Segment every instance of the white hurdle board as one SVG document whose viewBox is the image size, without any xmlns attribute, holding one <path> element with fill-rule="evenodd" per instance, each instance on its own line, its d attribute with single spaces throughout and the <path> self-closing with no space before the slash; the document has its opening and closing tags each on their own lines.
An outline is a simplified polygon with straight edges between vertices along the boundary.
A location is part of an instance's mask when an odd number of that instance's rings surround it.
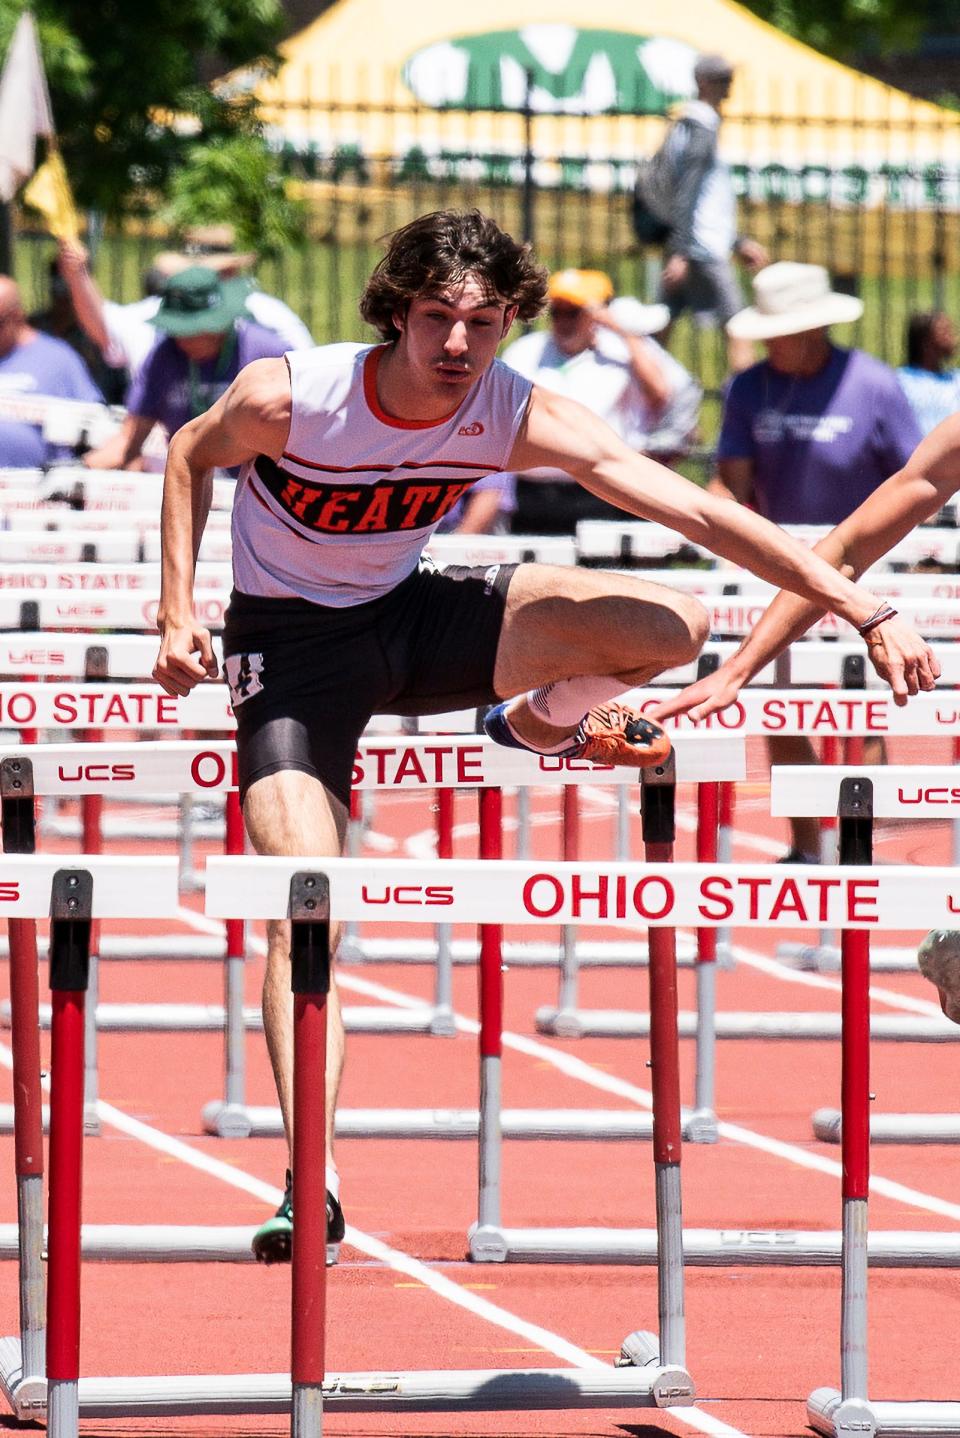
<svg viewBox="0 0 960 1438">
<path fill-rule="evenodd" d="M 577 563 L 577 548 L 573 537 L 555 536 L 433 534 L 428 542 L 427 552 L 439 566 L 454 565 L 481 566 L 528 562 L 570 566 Z"/>
<path fill-rule="evenodd" d="M 769 607 L 767 596 L 749 595 L 704 598 L 703 602 L 708 613 L 710 633 L 742 637 L 751 634 Z M 919 597 L 905 597 L 897 601 L 897 609 L 900 615 L 911 622 L 922 637 L 960 639 L 960 601 Z M 808 631 L 809 635 L 850 637 L 856 633 L 855 628 L 837 615 L 827 613 L 815 622 Z"/>
<path fill-rule="evenodd" d="M 46 471 L 31 471 L 13 468 L 0 468 L 0 510 L 8 491 L 32 491 L 37 501 L 48 501 L 57 496 L 66 495 L 70 501 L 81 500 L 84 508 L 117 509 L 154 509 L 159 516 L 163 480 L 159 474 L 109 470 L 94 470 L 80 464 L 57 465 Z M 212 508 L 216 510 L 231 510 L 235 491 L 235 479 L 214 477 L 212 493 Z"/>
<path fill-rule="evenodd" d="M 920 737 L 939 735 L 950 737 L 960 734 L 960 697 L 945 691 L 924 692 L 910 697 L 905 706 L 898 706 L 889 691 L 790 689 L 769 693 L 757 688 L 744 689 L 734 703 L 700 721 L 683 714 L 664 720 L 664 727 L 672 734 L 692 730 L 762 735 L 865 736 L 893 734 Z M 657 688 L 630 690 L 624 697 L 626 702 L 645 711 L 654 709 L 673 691 Z M 832 768 L 817 772 L 832 775 L 838 771 Z"/>
<path fill-rule="evenodd" d="M 675 589 L 702 599 L 715 598 L 747 597 L 768 602 L 779 592 L 777 586 L 761 579 L 748 570 L 740 567 L 724 566 L 708 570 L 687 568 L 646 569 L 641 572 L 623 571 L 641 579 Z M 900 599 L 953 600 L 960 599 L 960 575 L 934 572 L 892 573 L 881 568 L 865 571 L 858 582 L 881 598 Z"/>
<path fill-rule="evenodd" d="M 58 675 L 62 677 L 82 677 L 89 649 L 94 646 L 106 652 L 106 674 L 117 679 L 141 679 L 150 674 L 157 657 L 159 638 L 154 634 L 89 634 L 62 632 L 15 631 L 0 634 L 0 674 Z M 862 641 L 809 641 L 795 643 L 789 653 L 790 679 L 799 687 L 840 686 L 845 660 L 865 654 Z M 941 684 L 945 687 L 960 686 L 960 645 L 934 642 L 931 647 L 942 667 Z M 697 678 L 698 666 L 697 661 L 665 672 L 656 679 L 657 689 L 691 683 Z M 714 641 L 704 646 L 703 656 L 715 655 L 721 663 L 739 647 L 734 642 Z M 776 681 L 776 668 L 771 662 L 750 681 L 753 688 L 773 687 Z M 867 663 L 866 684 L 870 690 L 886 690 L 887 686 Z M 213 635 L 213 647 L 219 663 L 222 659 L 220 637 Z"/>
<path fill-rule="evenodd" d="M 67 563 L 126 564 L 159 563 L 161 555 L 161 539 L 159 529 L 148 529 L 116 524 L 101 530 L 83 528 L 48 530 L 40 521 L 46 514 L 41 510 L 30 528 L 0 529 L 0 563 L 28 562 L 38 564 Z M 201 561 L 230 565 L 232 550 L 229 531 L 214 529 L 202 536 L 199 555 Z"/>
<path fill-rule="evenodd" d="M 185 728 L 201 730 L 233 730 L 236 726 L 226 686 L 213 681 L 201 683 L 185 697 L 167 695 L 158 685 L 121 685 L 89 683 L 70 685 L 55 683 L 0 683 L 0 728 L 75 729 L 79 728 L 131 730 Z"/>
<path fill-rule="evenodd" d="M 67 555 L 63 561 L 55 553 L 36 561 L 21 553 L 22 562 L 11 561 L 10 556 L 31 536 L 0 531 L 0 591 L 40 591 L 93 593 L 98 595 L 115 592 L 136 591 L 159 594 L 161 579 L 160 562 L 153 559 L 136 559 L 139 536 L 122 531 L 96 544 L 98 551 L 101 543 L 107 547 L 108 553 L 84 561 L 83 554 L 88 546 L 85 541 L 76 538 L 70 542 L 76 550 L 75 556 Z M 201 559 L 196 566 L 195 588 L 228 591 L 232 580 L 229 563 Z M 133 547 L 133 557 L 123 554 L 125 547 Z M 115 552 L 108 551 L 115 541 Z"/>
<path fill-rule="evenodd" d="M 623 766 L 600 765 L 505 748 L 484 736 L 428 738 L 363 739 L 358 747 L 353 772 L 354 788 L 393 790 L 598 784 L 624 786 L 638 783 L 639 771 Z M 30 759 L 35 794 L 72 796 L 87 793 L 171 793 L 225 791 L 236 787 L 236 751 L 233 742 L 150 741 L 135 743 L 49 744 L 29 746 L 0 746 L 0 759 Z M 743 738 L 723 735 L 700 736 L 684 735 L 675 750 L 678 782 L 720 782 L 741 780 L 747 771 Z"/>
<path fill-rule="evenodd" d="M 159 594 L 159 583 L 154 591 L 143 590 L 133 594 L 122 592 L 97 594 L 96 598 L 71 591 L 43 590 L 34 596 L 40 608 L 39 627 L 57 629 L 89 625 L 124 629 L 155 628 Z M 899 612 L 913 623 L 927 638 L 960 638 L 960 601 L 908 599 L 898 602 Z M 753 631 L 768 606 L 761 599 L 732 597 L 707 601 L 711 633 L 740 637 Z M 209 628 L 221 629 L 230 587 L 225 583 L 222 588 L 200 589 L 195 595 L 195 614 Z M 21 596 L 0 591 L 0 628 L 18 627 L 22 624 Z M 809 632 L 815 636 L 853 636 L 854 628 L 834 615 L 825 615 Z"/>
<path fill-rule="evenodd" d="M 611 863 L 449 860 L 426 874 L 421 860 L 336 859 L 318 863 L 316 858 L 209 857 L 204 911 L 212 918 L 266 919 L 287 917 L 291 876 L 297 871 L 321 871 L 329 876 L 331 916 L 348 920 L 376 918 L 389 922 L 409 922 L 413 909 L 450 922 L 507 924 L 574 923 L 694 927 L 813 925 L 872 930 L 933 927 L 955 922 L 960 909 L 960 869 L 907 866 L 859 869 L 841 866 Z"/>
<path fill-rule="evenodd" d="M 159 598 L 159 585 L 152 591 L 110 591 L 94 594 L 71 590 L 46 590 L 31 593 L 0 591 L 0 629 L 21 629 L 25 627 L 53 630 L 111 629 L 155 632 Z M 194 615 L 200 623 L 212 630 L 222 630 L 228 592 L 219 588 L 208 590 L 198 589 L 194 597 Z"/>
<path fill-rule="evenodd" d="M 682 549 L 689 549 L 708 559 L 716 559 L 716 555 L 707 546 L 685 539 L 671 529 L 651 521 L 633 520 L 593 520 L 579 522 L 576 533 L 577 548 L 581 559 L 617 561 L 628 558 L 653 559 L 663 557 Z M 891 548 L 881 562 L 885 565 L 898 564 L 909 565 L 930 561 L 960 569 L 960 529 L 926 528 L 921 526 Z M 792 536 L 811 547 L 830 532 L 830 526 L 786 526 L 780 526 Z"/>
<path fill-rule="evenodd" d="M 152 508 L 125 510 L 122 517 L 109 510 L 76 509 L 68 505 L 35 501 L 32 492 L 0 488 L 0 526 L 5 531 L 32 531 L 40 528 L 52 538 L 59 534 L 103 533 L 118 529 L 135 530 L 139 534 L 159 534 L 160 522 L 159 492 Z M 222 536 L 231 529 L 232 515 L 228 510 L 211 510 L 206 520 L 205 535 L 213 531 Z M 12 504 L 12 496 L 19 502 Z"/>
<path fill-rule="evenodd" d="M 153 857 L 147 858 L 52 854 L 1 854 L 0 859 L 0 914 L 5 918 L 49 918 L 52 880 L 59 870 L 88 870 L 93 878 L 93 917 L 169 919 L 178 906 L 178 866 L 175 858 Z"/>
<path fill-rule="evenodd" d="M 101 651 L 104 659 L 106 675 L 113 679 L 141 679 L 150 674 L 157 659 L 159 638 L 156 634 L 123 634 L 22 632 L 0 633 L 0 675 L 58 676 L 65 679 L 84 676 L 91 650 Z M 219 637 L 213 637 L 213 647 L 218 663 L 222 663 L 222 645 Z"/>
<path fill-rule="evenodd" d="M 25 394 L 0 395 L 0 420 L 17 422 L 40 426 L 44 439 L 53 444 L 74 445 L 85 438 L 92 445 L 99 445 L 118 430 L 125 416 L 125 410 L 121 407 L 107 405 L 103 403 L 36 394 Z"/>
<path fill-rule="evenodd" d="M 841 780 L 849 778 L 867 778 L 872 786 L 873 817 L 907 819 L 953 818 L 960 814 L 960 771 L 954 766 L 895 766 L 894 767 L 836 766 L 774 766 L 771 771 L 771 816 L 776 817 L 836 817 Z M 959 914 L 953 919 L 956 927 Z"/>
</svg>

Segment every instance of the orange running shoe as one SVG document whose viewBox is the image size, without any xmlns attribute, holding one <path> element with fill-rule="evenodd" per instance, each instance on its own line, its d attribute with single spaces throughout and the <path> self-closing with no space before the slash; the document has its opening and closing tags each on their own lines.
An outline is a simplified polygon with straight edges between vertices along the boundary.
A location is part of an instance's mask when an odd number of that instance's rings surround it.
<svg viewBox="0 0 960 1438">
<path fill-rule="evenodd" d="M 659 724 L 623 704 L 611 702 L 593 708 L 581 722 L 575 736 L 576 748 L 570 751 L 573 756 L 601 764 L 627 765 L 639 768 L 652 767 L 665 761 L 671 750 L 670 739 Z"/>
</svg>

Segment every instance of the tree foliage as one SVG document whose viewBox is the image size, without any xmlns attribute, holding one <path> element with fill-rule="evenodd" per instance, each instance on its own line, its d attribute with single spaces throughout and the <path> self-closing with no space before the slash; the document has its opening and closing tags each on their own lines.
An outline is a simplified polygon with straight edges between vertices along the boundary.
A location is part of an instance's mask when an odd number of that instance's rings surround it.
<svg viewBox="0 0 960 1438">
<path fill-rule="evenodd" d="M 779 29 L 837 59 L 848 60 L 853 56 L 879 50 L 909 51 L 915 47 L 927 26 L 928 12 L 934 7 L 922 0 L 908 6 L 901 0 L 742 0 L 746 7 Z"/>
<path fill-rule="evenodd" d="M 284 28 L 280 0 L 154 0 L 141 6 L 126 0 L 30 0 L 37 23 L 61 148 L 80 204 L 112 214 L 144 204 L 151 195 L 162 194 L 188 147 L 200 137 L 210 140 L 239 133 L 256 134 L 254 119 L 244 101 L 217 97 L 205 82 L 214 56 L 222 70 L 262 60 L 269 66 L 276 63 L 275 45 Z M 12 31 L 28 0 L 0 0 L 0 56 L 6 53 Z"/>
<path fill-rule="evenodd" d="M 303 202 L 290 198 L 277 159 L 256 135 L 238 134 L 218 137 L 189 146 L 183 166 L 172 176 L 168 202 L 163 215 L 175 232 L 195 225 L 230 223 L 235 229 L 238 248 L 254 250 L 261 256 L 276 255 L 303 242 L 307 220 L 307 208 Z"/>
</svg>

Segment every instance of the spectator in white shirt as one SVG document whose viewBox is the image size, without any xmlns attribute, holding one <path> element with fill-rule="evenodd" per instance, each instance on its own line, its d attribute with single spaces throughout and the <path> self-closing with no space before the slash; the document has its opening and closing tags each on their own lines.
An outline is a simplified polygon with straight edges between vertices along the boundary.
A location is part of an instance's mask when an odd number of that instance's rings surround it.
<svg viewBox="0 0 960 1438">
<path fill-rule="evenodd" d="M 665 305 L 644 305 L 630 297 L 613 298 L 613 284 L 603 271 L 569 269 L 553 273 L 548 284 L 550 329 L 527 334 L 509 345 L 502 356 L 504 362 L 539 385 L 579 401 L 604 420 L 632 448 L 668 463 L 688 451 L 696 428 L 702 389 L 687 371 L 652 338 L 670 319 Z M 516 476 L 516 510 L 511 524 L 515 532 L 572 533 L 579 519 L 617 517 L 618 513 L 560 472 L 539 471 Z"/>
</svg>

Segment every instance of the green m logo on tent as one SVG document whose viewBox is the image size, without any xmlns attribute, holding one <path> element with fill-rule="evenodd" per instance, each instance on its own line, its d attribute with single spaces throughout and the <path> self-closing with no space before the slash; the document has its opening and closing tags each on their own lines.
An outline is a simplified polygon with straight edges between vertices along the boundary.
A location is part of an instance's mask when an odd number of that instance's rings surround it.
<svg viewBox="0 0 960 1438">
<path fill-rule="evenodd" d="M 695 93 L 692 72 L 697 51 L 679 40 L 557 24 L 542 24 L 436 42 L 415 53 L 405 63 L 402 78 L 419 101 L 431 107 L 470 110 L 523 110 L 529 93 L 530 107 L 540 113 L 585 115 L 607 113 L 664 114 L 674 102 Z"/>
</svg>

